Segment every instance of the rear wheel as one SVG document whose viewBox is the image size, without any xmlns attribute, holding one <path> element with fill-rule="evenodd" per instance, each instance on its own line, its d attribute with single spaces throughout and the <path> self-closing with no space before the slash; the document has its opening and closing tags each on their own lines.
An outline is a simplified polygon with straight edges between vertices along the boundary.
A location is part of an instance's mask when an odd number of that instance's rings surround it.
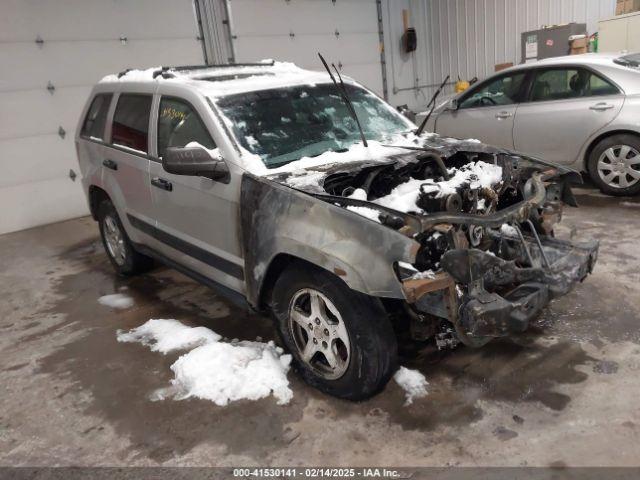
<svg viewBox="0 0 640 480">
<path fill-rule="evenodd" d="M 293 356 L 295 365 L 306 382 L 324 392 L 334 396 L 352 400 L 361 400 L 372 396 L 384 387 L 397 367 L 397 347 L 395 335 L 386 313 L 379 300 L 351 290 L 346 284 L 323 270 L 310 268 L 307 264 L 297 263 L 283 273 L 277 281 L 273 290 L 272 308 L 282 340 Z"/>
<path fill-rule="evenodd" d="M 124 228 L 114 207 L 110 200 L 105 199 L 100 204 L 98 208 L 98 219 L 99 227 L 103 244 L 108 257 L 117 273 L 124 275 L 133 275 L 138 273 L 142 273 L 153 267 L 153 260 L 149 257 L 138 252 L 134 248 L 125 232 Z"/>
<path fill-rule="evenodd" d="M 640 193 L 640 138 L 630 134 L 612 135 L 598 143 L 591 153 L 588 162 L 588 170 L 592 179 L 602 192 L 610 195 L 623 196 L 628 196 Z"/>
</svg>

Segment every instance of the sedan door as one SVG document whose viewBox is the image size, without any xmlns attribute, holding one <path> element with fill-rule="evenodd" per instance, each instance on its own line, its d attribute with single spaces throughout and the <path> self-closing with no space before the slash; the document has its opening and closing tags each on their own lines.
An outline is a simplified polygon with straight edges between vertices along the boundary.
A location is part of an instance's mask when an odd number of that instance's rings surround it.
<svg viewBox="0 0 640 480">
<path fill-rule="evenodd" d="M 528 101 L 520 104 L 514 127 L 514 146 L 517 151 L 539 157 L 545 160 L 562 164 L 572 164 L 578 161 L 578 155 L 586 141 L 596 132 L 616 118 L 624 102 L 624 95 L 613 83 L 592 71 L 581 67 L 555 67 L 535 70 Z"/>
<path fill-rule="evenodd" d="M 514 121 L 525 82 L 526 72 L 518 71 L 489 79 L 476 87 L 460 98 L 457 110 L 445 110 L 437 117 L 435 127 L 436 132 L 444 136 L 463 139 L 472 138 L 480 140 L 487 144 L 504 148 L 513 148 L 513 131 Z"/>
<path fill-rule="evenodd" d="M 189 99 L 164 95 L 157 99 L 154 108 L 158 159 L 150 164 L 150 179 L 156 224 L 155 236 L 163 242 L 161 253 L 183 266 L 235 291 L 244 291 L 244 264 L 239 233 L 239 201 L 241 176 L 230 164 L 231 174 L 229 182 L 217 181 L 203 177 L 170 174 L 164 170 L 161 160 L 168 147 L 183 147 L 198 144 L 210 151 L 216 149 L 216 142 L 202 119 L 206 116 L 199 113 L 195 105 L 200 105 L 202 113 L 206 108 L 194 94 Z"/>
</svg>

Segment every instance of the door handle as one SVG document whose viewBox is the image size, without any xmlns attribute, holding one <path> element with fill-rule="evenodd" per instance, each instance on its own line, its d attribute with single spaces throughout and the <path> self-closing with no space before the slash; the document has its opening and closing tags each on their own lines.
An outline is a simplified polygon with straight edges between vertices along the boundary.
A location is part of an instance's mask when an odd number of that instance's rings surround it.
<svg viewBox="0 0 640 480">
<path fill-rule="evenodd" d="M 500 119 L 506 119 L 512 117 L 512 113 L 504 111 L 505 112 L 501 112 L 495 115 L 495 118 Z"/>
<path fill-rule="evenodd" d="M 599 103 L 588 107 L 593 111 L 604 111 L 609 110 L 614 108 L 614 105 L 609 104 L 605 103 Z"/>
<path fill-rule="evenodd" d="M 156 187 L 167 191 L 172 191 L 172 183 L 166 180 L 161 178 L 156 177 L 151 179 L 151 184 Z"/>
<path fill-rule="evenodd" d="M 118 169 L 118 166 L 116 162 L 110 159 L 105 159 L 104 161 L 103 159 L 102 165 L 105 167 L 115 171 L 116 170 Z"/>
</svg>

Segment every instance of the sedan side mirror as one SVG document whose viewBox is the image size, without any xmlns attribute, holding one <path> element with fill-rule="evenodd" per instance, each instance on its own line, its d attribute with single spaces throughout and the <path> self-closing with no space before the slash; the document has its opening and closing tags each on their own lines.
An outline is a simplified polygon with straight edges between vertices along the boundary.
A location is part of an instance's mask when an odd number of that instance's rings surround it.
<svg viewBox="0 0 640 480">
<path fill-rule="evenodd" d="M 208 151 L 201 147 L 168 147 L 162 159 L 163 169 L 169 173 L 179 175 L 196 176 L 200 176 L 224 183 L 229 183 L 230 179 L 230 175 L 228 167 L 225 161 L 220 157 L 216 158 Z"/>
</svg>

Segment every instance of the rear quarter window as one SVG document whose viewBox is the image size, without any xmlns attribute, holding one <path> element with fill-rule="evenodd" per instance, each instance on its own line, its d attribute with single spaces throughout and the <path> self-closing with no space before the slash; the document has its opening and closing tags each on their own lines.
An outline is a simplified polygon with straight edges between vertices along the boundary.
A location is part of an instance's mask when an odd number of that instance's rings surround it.
<svg viewBox="0 0 640 480">
<path fill-rule="evenodd" d="M 111 144 L 129 148 L 146 154 L 148 150 L 148 141 L 149 123 L 152 99 L 152 95 L 130 94 L 120 94 L 114 115 L 112 129 L 112 139 Z"/>
<path fill-rule="evenodd" d="M 104 140 L 105 127 L 109 108 L 113 95 L 114 94 L 99 94 L 95 96 L 85 117 L 81 131 L 81 136 L 100 140 Z"/>
</svg>

